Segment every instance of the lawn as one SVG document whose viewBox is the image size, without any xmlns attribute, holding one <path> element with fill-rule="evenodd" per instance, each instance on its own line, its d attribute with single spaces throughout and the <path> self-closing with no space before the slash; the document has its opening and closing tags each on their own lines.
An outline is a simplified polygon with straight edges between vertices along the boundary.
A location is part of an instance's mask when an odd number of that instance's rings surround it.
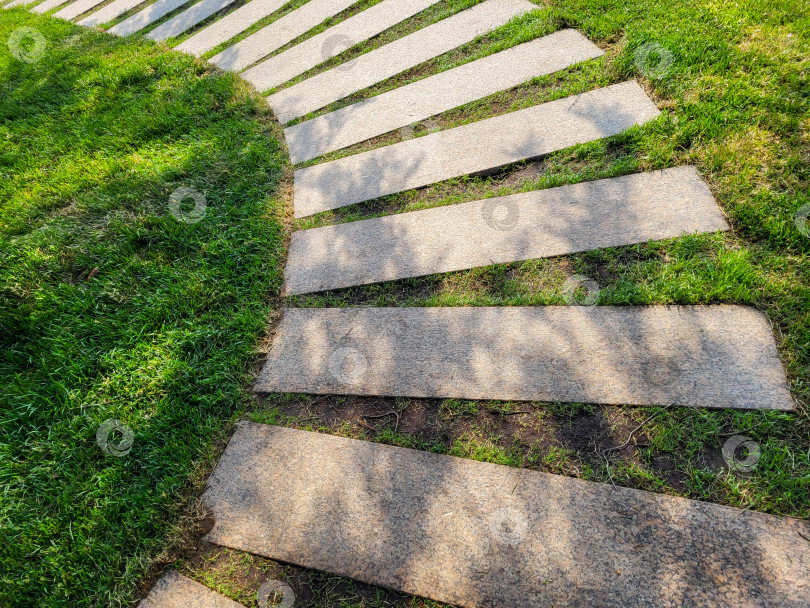
<svg viewBox="0 0 810 608">
<path fill-rule="evenodd" d="M 236 77 L 208 70 L 204 64 L 147 42 L 123 40 L 15 9 L 0 12 L 0 334 L 0 485 L 0 605 L 105 606 L 131 603 L 139 578 L 170 542 L 224 439 L 230 419 L 244 405 L 258 337 L 263 333 L 280 280 L 284 251 L 283 204 L 276 191 L 288 168 L 279 130 L 263 101 Z M 35 27 L 48 42 L 42 60 L 31 64 L 14 59 L 4 42 L 20 26 Z M 126 457 L 104 454 L 95 440 L 98 427 L 107 419 L 118 419 L 134 431 L 134 445 Z M 170 207 L 170 196 L 180 187 L 196 189 L 205 199 L 205 209 L 189 198 Z"/>
<path fill-rule="evenodd" d="M 243 417 L 602 481 L 786 515 L 810 518 L 810 233 L 795 216 L 810 200 L 810 10 L 802 0 L 749 0 L 744 3 L 652 0 L 537 0 L 539 10 L 435 60 L 312 115 L 316 115 L 564 27 L 576 27 L 606 51 L 605 57 L 445 113 L 415 129 L 415 136 L 637 77 L 664 112 L 660 119 L 623 135 L 573 148 L 489 176 L 455 180 L 292 223 L 288 197 L 290 171 L 279 127 L 261 98 L 237 78 L 138 38 L 123 40 L 16 9 L 0 13 L 0 408 L 0 606 L 121 606 L 136 600 L 147 577 L 168 563 L 245 603 L 256 595 L 247 573 L 257 568 L 294 578 L 311 591 L 309 606 L 384 606 L 391 599 L 321 575 L 304 576 L 237 552 L 192 558 L 201 517 L 197 496 L 236 419 Z M 592 277 L 599 285 L 598 305 L 737 303 L 758 307 L 771 319 L 798 408 L 792 413 L 391 399 L 317 398 L 290 394 L 257 399 L 249 389 L 268 327 L 277 306 L 413 305 L 424 306 L 563 304 L 562 285 L 572 273 Z M 732 231 L 415 279 L 278 301 L 287 227 L 302 228 L 685 164 L 696 164 L 732 224 Z M 448 0 L 309 74 L 476 3 L 472 0 Z M 751 472 L 729 471 L 719 454 L 726 438 L 743 433 L 760 445 L 759 460 Z M 30 45 L 13 54 L 5 43 L 18 27 L 34 27 L 47 42 L 40 58 Z M 111 435 L 113 449 L 102 450 L 95 434 L 106 420 L 119 420 L 133 432 L 130 451 L 125 430 Z M 397 131 L 331 156 L 342 156 L 411 136 Z M 363 426 L 360 414 L 393 410 L 403 417 L 398 428 L 381 418 Z M 606 455 L 606 447 L 632 440 L 636 445 Z"/>
</svg>

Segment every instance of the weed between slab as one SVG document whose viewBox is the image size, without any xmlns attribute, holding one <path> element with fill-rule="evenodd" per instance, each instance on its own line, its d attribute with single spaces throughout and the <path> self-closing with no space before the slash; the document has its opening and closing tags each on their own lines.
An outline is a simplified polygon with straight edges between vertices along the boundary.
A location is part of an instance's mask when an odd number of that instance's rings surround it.
<svg viewBox="0 0 810 608">
<path fill-rule="evenodd" d="M 482 176 L 458 179 L 295 222 L 291 218 L 289 169 L 284 156 L 281 131 L 260 98 L 234 77 L 135 37 L 121 40 L 18 10 L 0 11 L 0 43 L 23 24 L 39 29 L 49 41 L 49 52 L 34 66 L 17 62 L 0 46 L 0 301 L 0 410 L 3 550 L 0 554 L 0 603 L 10 605 L 127 605 L 146 592 L 157 574 L 168 565 L 249 606 L 263 578 L 283 578 L 296 591 L 298 606 L 433 606 L 437 604 L 200 543 L 211 523 L 198 498 L 237 418 L 313 430 L 694 498 L 779 514 L 810 518 L 810 260 L 810 242 L 793 225 L 794 212 L 808 201 L 810 21 L 797 0 L 692 6 L 670 0 L 620 0 L 608 8 L 594 0 L 557 0 L 493 33 L 324 109 L 315 116 L 558 29 L 574 26 L 608 53 L 602 58 L 440 115 L 436 122 L 447 128 L 637 76 L 665 113 L 646 127 Z M 798 408 L 797 413 L 606 407 L 584 405 L 250 394 L 258 340 L 266 347 L 279 306 L 562 305 L 561 285 L 572 273 L 593 277 L 600 285 L 599 305 L 742 303 L 759 307 L 773 322 Z M 696 163 L 728 215 L 734 231 L 644 244 L 278 300 L 288 231 L 653 169 Z M 311 71 L 301 80 L 480 1 L 447 0 Z M 209 199 L 205 221 L 181 225 L 166 213 L 166 197 L 180 185 L 193 185 Z M 125 458 L 104 457 L 95 443 L 95 428 L 113 416 L 133 427 L 136 445 Z M 730 472 L 720 452 L 725 439 L 744 434 L 760 444 L 761 458 L 751 473 Z M 659 80 L 645 77 L 634 60 L 634 49 L 651 41 L 673 53 L 672 71 Z M 397 131 L 326 158 L 335 158 L 399 140 Z M 244 38 L 305 2 L 294 0 L 238 37 Z M 329 20 L 335 24 L 374 2 L 364 2 Z M 175 45 L 213 21 L 213 17 L 169 43 Z M 655 413 L 621 450 L 634 428 Z M 394 410 L 400 417 L 366 418 Z"/>
</svg>

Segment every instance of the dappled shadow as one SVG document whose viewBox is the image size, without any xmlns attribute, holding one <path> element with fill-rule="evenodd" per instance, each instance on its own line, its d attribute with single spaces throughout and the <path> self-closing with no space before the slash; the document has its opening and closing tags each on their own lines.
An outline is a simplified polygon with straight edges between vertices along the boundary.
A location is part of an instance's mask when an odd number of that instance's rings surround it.
<svg viewBox="0 0 810 608">
<path fill-rule="evenodd" d="M 299 163 L 359 143 L 476 100 L 527 82 L 534 78 L 561 70 L 582 61 L 602 55 L 602 51 L 574 30 L 562 30 L 555 33 L 466 64 L 298 124 L 284 130 L 293 163 Z"/>
<path fill-rule="evenodd" d="M 623 476 L 622 485 L 642 489 L 660 489 L 655 476 L 661 475 L 678 491 L 685 491 L 682 475 L 665 454 L 656 454 L 648 464 L 639 449 L 647 445 L 648 437 L 633 418 L 634 410 L 619 406 L 592 406 L 581 404 L 559 404 L 536 402 L 513 402 L 394 398 L 321 395 L 314 396 L 300 395 L 290 400 L 267 394 L 262 400 L 263 408 L 278 409 L 293 428 L 316 428 L 323 432 L 366 439 L 479 459 L 478 453 L 486 454 L 487 461 L 579 477 L 587 466 L 594 471 L 604 471 L 606 465 L 623 467 L 636 466 L 653 474 L 652 478 Z"/>
<path fill-rule="evenodd" d="M 702 306 L 600 307 L 558 306 L 552 307 L 359 308 L 337 309 L 287 309 L 276 332 L 276 339 L 255 388 L 261 392 L 375 395 L 387 396 L 575 402 L 612 404 L 791 409 L 793 404 L 769 325 L 758 311 L 741 306 Z"/>
<path fill-rule="evenodd" d="M 535 158 L 581 143 L 616 135 L 635 125 L 645 123 L 660 113 L 636 82 L 629 81 L 624 83 L 559 100 L 418 138 L 296 171 L 294 201 L 295 217 L 299 218 L 458 177 L 492 171 L 509 164 Z"/>
<path fill-rule="evenodd" d="M 239 428 L 211 478 L 204 498 L 217 520 L 209 536 L 211 541 L 288 562 L 464 606 L 506 607 L 540 605 L 616 608 L 631 606 L 679 607 L 684 605 L 803 606 L 810 600 L 810 589 L 798 585 L 810 575 L 810 549 L 801 534 L 810 534 L 809 523 L 601 484 L 281 428 L 249 424 Z"/>
<path fill-rule="evenodd" d="M 640 174 L 482 200 L 379 218 L 300 231 L 293 233 L 285 276 L 286 295 L 329 290 L 505 263 L 658 240 L 728 228 L 710 192 L 694 169 L 688 167 L 658 172 Z"/>
<path fill-rule="evenodd" d="M 773 545 L 773 529 L 783 545 L 802 549 L 801 536 L 771 517 L 740 524 L 737 511 L 608 486 L 533 475 L 517 469 L 500 469 L 506 481 L 465 476 L 469 463 L 446 461 L 444 469 L 419 476 L 407 459 L 382 462 L 366 453 L 361 458 L 318 463 L 318 479 L 295 479 L 310 501 L 291 517 L 292 503 L 271 512 L 293 536 L 259 538 L 232 514 L 220 510 L 225 543 L 275 558 L 462 605 L 682 606 L 691 602 L 779 605 L 808 567 L 806 552 L 800 565 L 789 563 Z M 372 311 L 313 310 L 301 327 L 285 331 L 285 320 L 307 312 L 287 310 L 257 389 L 265 391 L 518 400 L 525 399 L 728 407 L 732 398 L 739 407 L 751 407 L 761 353 L 757 348 L 743 352 L 753 326 L 768 346 L 773 383 L 760 393 L 761 403 L 791 404 L 769 329 L 753 311 L 734 309 L 743 317 L 719 322 L 694 317 L 695 309 L 676 309 L 662 325 L 645 316 L 654 309 L 625 310 L 620 323 L 612 322 L 609 310 L 546 309 L 540 314 L 569 316 L 544 335 L 530 309 L 510 309 L 518 319 L 507 321 L 492 309 L 464 310 L 460 325 L 432 323 L 414 330 L 418 311 L 385 308 L 386 321 L 376 325 L 363 316 Z M 321 289 L 465 268 L 479 251 L 481 265 L 538 256 L 503 252 L 511 246 L 527 251 L 539 225 L 543 247 L 563 242 L 561 253 L 577 250 L 567 231 L 575 224 L 583 228 L 583 244 L 595 247 L 615 246 L 621 229 L 642 227 L 659 208 L 628 205 L 638 194 L 619 179 L 613 208 L 583 209 L 580 196 L 560 196 L 548 216 L 525 215 L 524 233 L 486 233 L 482 204 L 446 224 L 427 216 L 417 228 L 396 226 L 385 233 L 370 230 L 370 221 L 313 231 L 305 247 L 318 248 L 317 261 L 303 259 L 294 235 L 287 279 L 294 277 L 296 259 L 309 271 L 318 266 Z M 655 223 L 671 235 L 726 227 L 710 196 L 705 200 L 714 217 L 704 226 L 678 226 L 672 215 Z M 359 259 L 355 244 L 362 237 L 375 252 L 364 261 L 373 280 L 335 279 Z M 379 158 L 362 165 L 372 173 L 402 172 L 402 164 L 386 168 Z M 596 455 L 614 444 L 599 437 L 606 431 L 600 423 L 594 446 Z M 505 514 L 505 541 L 492 531 L 492 520 Z M 275 498 L 241 496 L 249 510 Z M 334 187 L 353 197 L 357 186 L 348 179 Z M 752 563 L 747 551 L 756 543 L 766 554 Z M 531 145 L 517 144 L 514 153 L 531 159 Z M 693 207 L 685 214 L 690 223 L 706 218 Z M 526 525 L 526 538 L 513 544 L 511 535 Z M 220 478 L 206 497 L 216 503 L 217 483 L 228 484 Z M 334 371 L 351 358 L 351 368 L 343 375 Z M 469 249 L 460 251 L 459 234 L 468 239 Z M 711 394 L 718 386 L 739 393 Z M 300 470 L 294 465 L 281 467 L 295 475 Z M 569 220 L 560 210 L 582 214 Z M 560 434 L 566 444 L 580 439 Z M 666 237 L 660 232 L 637 241 Z M 461 252 L 466 266 L 452 259 Z M 425 240 L 432 228 L 437 241 Z M 694 191 L 674 195 L 686 200 Z M 430 259 L 419 259 L 423 247 Z M 597 121 L 596 132 L 608 127 Z M 240 536 L 234 542 L 232 524 Z M 340 315 L 354 318 L 343 324 Z"/>
</svg>

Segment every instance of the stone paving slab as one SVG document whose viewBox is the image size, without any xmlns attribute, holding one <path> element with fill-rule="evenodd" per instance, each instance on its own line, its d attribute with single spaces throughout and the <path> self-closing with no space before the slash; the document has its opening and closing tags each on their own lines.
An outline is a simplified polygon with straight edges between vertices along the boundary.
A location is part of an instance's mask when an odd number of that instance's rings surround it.
<svg viewBox="0 0 810 608">
<path fill-rule="evenodd" d="M 244 72 L 241 77 L 260 91 L 271 89 L 315 67 L 348 49 L 376 35 L 437 3 L 440 0 L 385 0 L 303 42 L 263 62 Z"/>
<path fill-rule="evenodd" d="M 604 608 L 680 608 L 685 607 L 806 608 L 810 603 L 810 523 L 671 496 L 415 450 L 268 425 L 242 423 L 237 430 L 208 482 L 203 498 L 217 521 L 206 539 L 217 544 L 459 606 L 472 608 L 561 607 Z"/>
<path fill-rule="evenodd" d="M 282 123 L 307 114 L 384 80 L 460 46 L 506 23 L 511 19 L 539 7 L 525 0 L 488 0 L 358 57 L 335 68 L 328 70 L 270 96 L 266 99 Z"/>
<path fill-rule="evenodd" d="M 249 66 L 307 32 L 329 18 L 334 16 L 353 5 L 358 0 L 310 0 L 304 5 L 214 56 L 209 61 L 224 70 L 233 71 L 240 71 Z"/>
<path fill-rule="evenodd" d="M 71 20 L 80 15 L 87 12 L 98 5 L 104 2 L 106 0 L 79 0 L 67 6 L 54 14 L 54 17 L 67 20 Z"/>
<path fill-rule="evenodd" d="M 443 72 L 291 127 L 284 131 L 292 163 L 300 163 L 411 124 L 498 92 L 517 86 L 534 78 L 561 70 L 577 63 L 603 55 L 602 51 L 576 30 L 566 29 Z M 283 123 L 288 115 L 277 116 Z"/>
<path fill-rule="evenodd" d="M 292 236 L 285 276 L 286 295 L 300 294 L 544 257 L 563 255 L 584 251 L 729 229 L 710 191 L 693 167 L 684 167 L 481 200 L 295 232 Z"/>
<path fill-rule="evenodd" d="M 115 0 L 115 1 L 90 15 L 78 22 L 78 24 L 87 27 L 97 26 L 109 22 L 130 10 L 143 3 L 146 0 Z"/>
<path fill-rule="evenodd" d="M 145 35 L 145 38 L 157 41 L 162 41 L 177 36 L 181 34 L 210 16 L 232 4 L 236 0 L 203 0 L 185 11 L 159 26 Z"/>
<path fill-rule="evenodd" d="M 659 115 L 659 111 L 635 80 L 615 85 L 439 132 L 296 171 L 294 175 L 294 215 L 298 218 L 457 177 L 491 170 L 516 162 L 537 157 L 578 144 L 615 135 L 635 125 L 643 124 Z"/>
<path fill-rule="evenodd" d="M 138 608 L 243 608 L 241 605 L 190 579 L 174 571 L 169 571 L 158 580 L 146 598 L 139 603 Z"/>
<path fill-rule="evenodd" d="M 34 12 L 43 15 L 49 11 L 61 6 L 67 2 L 67 0 L 46 0 L 42 4 L 38 4 L 30 10 Z M 13 6 L 18 6 L 21 4 L 33 4 L 33 2 L 14 2 L 11 4 L 7 4 L 6 8 Z"/>
<path fill-rule="evenodd" d="M 236 36 L 247 29 L 255 23 L 272 14 L 287 4 L 290 0 L 253 0 L 195 34 L 176 47 L 175 49 L 192 55 L 199 56 Z"/>
<path fill-rule="evenodd" d="M 157 0 L 157 2 L 153 3 L 134 15 L 109 29 L 108 33 L 120 36 L 128 36 L 143 29 L 159 20 L 163 17 L 193 0 Z"/>
<path fill-rule="evenodd" d="M 793 404 L 769 322 L 755 309 L 739 306 L 656 306 L 644 307 L 554 306 L 550 307 L 499 307 L 288 309 L 284 313 L 267 360 L 254 389 L 261 392 L 401 396 L 419 398 L 444 398 L 579 402 L 608 404 L 692 406 L 696 407 L 792 410 Z"/>
</svg>

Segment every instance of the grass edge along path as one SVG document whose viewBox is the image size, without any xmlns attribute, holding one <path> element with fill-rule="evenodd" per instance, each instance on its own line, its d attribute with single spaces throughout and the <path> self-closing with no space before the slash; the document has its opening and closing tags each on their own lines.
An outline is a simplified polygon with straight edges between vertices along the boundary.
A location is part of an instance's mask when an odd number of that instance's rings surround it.
<svg viewBox="0 0 810 608">
<path fill-rule="evenodd" d="M 228 433 L 229 422 L 246 404 L 257 337 L 264 331 L 279 287 L 285 246 L 283 202 L 276 190 L 288 171 L 280 130 L 262 99 L 235 76 L 218 72 L 198 61 L 137 38 L 121 39 L 20 10 L 0 11 L 0 38 L 5 42 L 17 27 L 34 27 L 48 43 L 40 61 L 28 64 L 0 48 L 0 386 L 0 541 L 0 606 L 122 606 L 133 602 L 140 578 L 177 536 Z M 119 455 L 102 452 L 96 434 L 104 420 L 119 420 L 134 433 L 134 444 Z M 108 446 L 120 445 L 127 431 L 113 429 Z"/>
</svg>

